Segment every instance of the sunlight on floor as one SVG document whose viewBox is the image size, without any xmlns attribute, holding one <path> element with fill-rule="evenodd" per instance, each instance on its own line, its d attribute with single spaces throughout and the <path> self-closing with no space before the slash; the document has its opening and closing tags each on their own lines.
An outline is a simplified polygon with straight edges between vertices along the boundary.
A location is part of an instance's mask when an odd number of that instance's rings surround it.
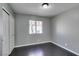
<svg viewBox="0 0 79 59">
<path fill-rule="evenodd" d="M 43 56 L 44 54 L 42 50 L 40 49 L 36 49 L 38 50 L 33 51 L 35 50 L 29 52 L 28 56 Z"/>
</svg>

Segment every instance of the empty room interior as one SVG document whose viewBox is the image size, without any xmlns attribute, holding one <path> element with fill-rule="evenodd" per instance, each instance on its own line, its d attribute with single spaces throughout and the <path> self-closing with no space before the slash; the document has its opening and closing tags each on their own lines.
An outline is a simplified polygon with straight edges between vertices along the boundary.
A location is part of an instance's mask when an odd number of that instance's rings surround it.
<svg viewBox="0 0 79 59">
<path fill-rule="evenodd" d="M 79 3 L 0 3 L 0 56 L 79 56 Z"/>
</svg>

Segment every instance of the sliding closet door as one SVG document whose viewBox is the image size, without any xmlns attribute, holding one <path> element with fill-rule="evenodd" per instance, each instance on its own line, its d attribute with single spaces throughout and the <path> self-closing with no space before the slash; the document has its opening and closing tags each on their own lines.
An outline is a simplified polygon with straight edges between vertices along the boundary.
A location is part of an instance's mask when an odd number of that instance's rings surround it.
<svg viewBox="0 0 79 59">
<path fill-rule="evenodd" d="M 0 11 L 0 56 L 2 56 L 2 19 L 1 8 Z"/>
<path fill-rule="evenodd" d="M 9 55 L 9 51 L 10 47 L 9 48 L 10 44 L 9 41 L 10 43 L 9 36 L 9 31 L 10 33 L 9 26 L 9 16 L 6 12 L 6 11 L 3 10 L 3 40 L 2 45 L 3 43 L 2 48 L 2 55 L 5 56 Z"/>
<path fill-rule="evenodd" d="M 10 14 L 10 54 L 14 48 L 14 19 Z"/>
</svg>

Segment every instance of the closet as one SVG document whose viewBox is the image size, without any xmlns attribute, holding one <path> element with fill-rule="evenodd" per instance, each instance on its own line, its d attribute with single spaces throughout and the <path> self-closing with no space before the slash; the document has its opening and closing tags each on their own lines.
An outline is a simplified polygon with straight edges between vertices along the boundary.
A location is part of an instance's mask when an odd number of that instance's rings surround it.
<svg viewBox="0 0 79 59">
<path fill-rule="evenodd" d="M 2 56 L 2 18 L 1 7 L 1 3 L 0 5 L 0 56 Z"/>
<path fill-rule="evenodd" d="M 2 20 L 3 24 L 3 34 L 2 47 L 2 54 L 3 56 L 7 56 L 11 53 L 14 48 L 14 19 L 11 13 L 9 12 L 4 8 L 2 8 L 2 12 L 3 16 L 2 14 L 3 18 Z"/>
</svg>

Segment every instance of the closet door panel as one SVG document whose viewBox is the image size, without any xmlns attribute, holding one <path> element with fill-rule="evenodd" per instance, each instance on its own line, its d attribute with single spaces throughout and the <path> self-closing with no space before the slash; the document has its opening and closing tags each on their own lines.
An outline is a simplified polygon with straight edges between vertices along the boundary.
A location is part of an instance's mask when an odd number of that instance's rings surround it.
<svg viewBox="0 0 79 59">
<path fill-rule="evenodd" d="M 9 16 L 3 9 L 3 39 L 2 44 L 3 42 L 2 47 L 2 55 L 6 55 L 5 56 L 9 55 L 9 48 L 10 50 L 9 45 L 10 45 L 9 40 Z"/>
<path fill-rule="evenodd" d="M 11 15 L 10 17 L 10 53 L 11 53 L 14 47 L 14 19 Z"/>
</svg>

